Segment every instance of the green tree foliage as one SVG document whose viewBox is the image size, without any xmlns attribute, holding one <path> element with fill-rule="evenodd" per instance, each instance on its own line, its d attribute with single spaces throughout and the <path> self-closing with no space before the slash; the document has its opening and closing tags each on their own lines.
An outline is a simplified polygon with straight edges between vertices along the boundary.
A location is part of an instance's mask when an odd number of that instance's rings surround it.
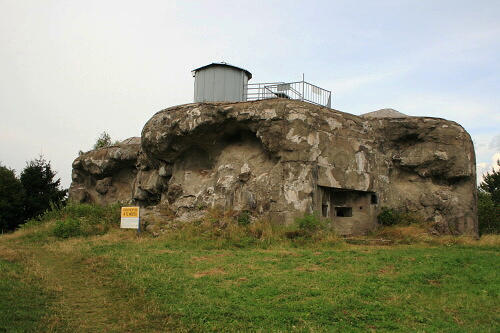
<svg viewBox="0 0 500 333">
<path fill-rule="evenodd" d="M 494 168 L 491 173 L 487 172 L 483 179 L 483 180 L 479 186 L 480 190 L 481 190 L 490 194 L 492 199 L 496 206 L 500 206 L 500 170 L 495 172 Z M 500 168 L 500 160 L 498 160 L 497 164 Z"/>
<path fill-rule="evenodd" d="M 55 180 L 56 172 L 53 171 L 49 162 L 45 161 L 42 155 L 37 159 L 30 161 L 20 175 L 20 181 L 26 193 L 24 207 L 24 215 L 25 219 L 35 218 L 50 208 L 51 203 L 58 205 L 63 202 L 66 196 L 67 190 L 60 189 L 60 179 Z"/>
<path fill-rule="evenodd" d="M 491 173 L 488 172 L 483 178 L 483 180 L 479 186 L 478 191 L 478 221 L 480 234 L 491 233 L 500 233 L 500 171 L 496 171 L 493 169 Z M 496 162 L 500 167 L 500 159 Z"/>
<path fill-rule="evenodd" d="M 478 225 L 480 234 L 500 233 L 500 206 L 496 206 L 492 199 L 492 195 L 479 189 L 478 194 Z"/>
<path fill-rule="evenodd" d="M 4 166 L 0 165 L 0 231 L 2 232 L 14 230 L 19 225 L 22 223 L 24 215 L 24 190 L 22 184 L 16 177 L 14 171 Z"/>
<path fill-rule="evenodd" d="M 92 150 L 95 150 L 108 147 L 117 144 L 121 141 L 117 140 L 113 141 L 110 135 L 105 131 L 100 134 L 92 148 Z M 83 155 L 85 152 L 81 150 L 78 153 L 79 156 Z"/>
<path fill-rule="evenodd" d="M 118 141 L 113 141 L 108 133 L 104 131 L 104 132 L 101 133 L 93 147 L 94 150 L 103 148 L 111 146 L 116 144 L 120 142 Z"/>
<path fill-rule="evenodd" d="M 380 213 L 377 217 L 378 222 L 382 225 L 389 226 L 397 224 L 399 220 L 398 213 L 396 210 L 386 207 L 382 207 Z"/>
</svg>

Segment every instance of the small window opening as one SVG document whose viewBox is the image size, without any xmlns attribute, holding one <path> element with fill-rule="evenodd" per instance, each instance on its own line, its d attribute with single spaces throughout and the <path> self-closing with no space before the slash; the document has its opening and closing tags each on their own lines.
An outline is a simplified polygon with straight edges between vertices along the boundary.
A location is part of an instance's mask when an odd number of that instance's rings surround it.
<svg viewBox="0 0 500 333">
<path fill-rule="evenodd" d="M 322 215 L 323 217 L 327 217 L 328 213 L 328 205 L 324 204 L 322 206 Z"/>
<path fill-rule="evenodd" d="M 358 208 L 361 210 L 364 208 L 361 206 Z"/>
<path fill-rule="evenodd" d="M 350 207 L 336 207 L 336 216 L 339 217 L 352 217 L 352 208 Z"/>
<path fill-rule="evenodd" d="M 371 204 L 374 205 L 378 204 L 378 198 L 377 194 L 372 194 L 371 197 Z"/>
</svg>

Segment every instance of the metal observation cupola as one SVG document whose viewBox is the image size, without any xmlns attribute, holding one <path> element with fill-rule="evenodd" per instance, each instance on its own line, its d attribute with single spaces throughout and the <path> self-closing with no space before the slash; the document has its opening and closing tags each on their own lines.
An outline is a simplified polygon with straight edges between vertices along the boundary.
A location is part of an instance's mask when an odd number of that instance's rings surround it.
<svg viewBox="0 0 500 333">
<path fill-rule="evenodd" d="M 220 63 L 213 63 L 193 70 L 191 74 L 195 77 L 194 90 L 194 102 L 223 101 L 233 101 L 237 102 L 250 101 L 274 98 L 284 98 L 304 101 L 313 104 L 331 108 L 331 91 L 326 90 L 304 81 L 292 82 L 277 82 L 248 84 L 248 81 L 252 78 L 252 74 L 248 70 L 222 62 Z"/>
<path fill-rule="evenodd" d="M 220 63 L 213 63 L 193 70 L 192 73 L 195 78 L 194 97 L 194 102 L 217 101 L 238 101 L 236 102 L 246 101 L 245 96 L 246 94 L 244 90 L 252 76 L 248 70 L 222 62 Z"/>
</svg>

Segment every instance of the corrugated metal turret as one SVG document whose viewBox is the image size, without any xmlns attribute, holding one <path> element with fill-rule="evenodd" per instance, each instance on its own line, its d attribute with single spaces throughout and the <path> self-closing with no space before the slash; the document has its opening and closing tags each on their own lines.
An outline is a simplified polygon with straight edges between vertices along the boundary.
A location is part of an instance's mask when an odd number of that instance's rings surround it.
<svg viewBox="0 0 500 333">
<path fill-rule="evenodd" d="M 248 80 L 252 79 L 252 75 L 248 70 L 222 62 L 223 63 L 213 63 L 193 70 L 192 73 L 195 78 L 194 91 L 194 102 L 217 101 L 245 101 L 245 91 Z"/>
</svg>

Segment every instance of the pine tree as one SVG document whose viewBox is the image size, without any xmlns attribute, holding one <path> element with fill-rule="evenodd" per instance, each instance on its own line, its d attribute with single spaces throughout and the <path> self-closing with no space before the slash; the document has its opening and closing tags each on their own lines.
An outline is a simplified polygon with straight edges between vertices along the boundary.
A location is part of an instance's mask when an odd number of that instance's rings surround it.
<svg viewBox="0 0 500 333">
<path fill-rule="evenodd" d="M 4 166 L 0 165 L 0 231 L 2 232 L 14 230 L 23 222 L 24 212 L 24 190 L 22 185 L 18 178 L 16 178 L 14 171 Z"/>
<path fill-rule="evenodd" d="M 487 172 L 482 181 L 480 185 L 480 189 L 490 194 L 492 199 L 496 206 L 500 206 L 500 169 L 497 171 L 493 169 L 491 173 Z M 500 160 L 498 160 L 497 164 L 500 168 Z"/>
<path fill-rule="evenodd" d="M 489 233 L 500 233 L 500 170 L 495 172 L 494 168 L 491 173 L 488 172 L 483 178 L 483 180 L 479 186 L 478 191 L 478 214 L 479 230 L 480 234 Z M 500 167 L 500 159 L 496 162 Z"/>
<path fill-rule="evenodd" d="M 51 203 L 58 204 L 64 201 L 67 191 L 60 189 L 60 179 L 54 180 L 56 173 L 52 169 L 50 163 L 41 156 L 37 159 L 30 161 L 22 172 L 20 178 L 21 183 L 26 193 L 24 209 L 25 219 L 35 218 L 50 208 Z"/>
</svg>

